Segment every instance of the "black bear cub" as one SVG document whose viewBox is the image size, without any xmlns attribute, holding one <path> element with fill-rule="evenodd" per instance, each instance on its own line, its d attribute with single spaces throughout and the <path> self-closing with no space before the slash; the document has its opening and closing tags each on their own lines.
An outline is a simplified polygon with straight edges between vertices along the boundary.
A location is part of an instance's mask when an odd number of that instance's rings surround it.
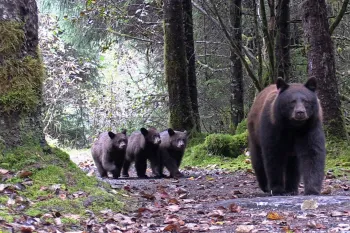
<svg viewBox="0 0 350 233">
<path fill-rule="evenodd" d="M 114 178 L 120 177 L 120 173 L 122 168 L 125 156 L 125 153 L 127 145 L 127 141 L 126 130 L 124 130 L 120 133 L 104 132 L 99 135 L 98 139 L 93 145 L 91 149 L 92 156 L 98 171 L 101 177 L 107 177 L 107 172 L 111 172 Z"/>
<path fill-rule="evenodd" d="M 147 160 L 150 161 L 153 174 L 156 177 L 160 177 L 159 170 L 160 172 L 160 160 L 157 153 L 159 145 L 161 141 L 159 133 L 155 128 L 146 129 L 141 127 L 140 131 L 136 131 L 132 133 L 129 137 L 128 145 L 126 151 L 126 158 L 124 162 L 123 169 L 123 177 L 129 177 L 128 171 L 132 162 L 135 161 L 135 166 L 138 178 L 149 178 L 146 174 L 147 164 Z"/>
<path fill-rule="evenodd" d="M 322 123 L 322 111 L 316 92 L 317 83 L 315 78 L 310 78 L 304 85 L 299 83 L 287 84 L 282 78 L 278 78 L 276 84 L 269 86 L 259 93 L 248 115 L 249 147 L 253 169 L 254 169 L 260 188 L 265 192 L 269 192 L 273 195 L 297 195 L 299 182 L 302 176 L 304 183 L 304 195 L 317 195 L 321 192 L 324 173 L 326 152 L 325 145 L 325 138 Z"/>
<path fill-rule="evenodd" d="M 159 154 L 162 164 L 160 173 L 162 177 L 166 177 L 163 174 L 164 165 L 170 173 L 170 178 L 179 178 L 184 176 L 179 170 L 181 163 L 187 144 L 188 136 L 187 131 L 182 132 L 180 131 L 175 131 L 169 127 L 169 129 L 160 133 L 161 138 L 161 142 L 159 150 Z"/>
</svg>

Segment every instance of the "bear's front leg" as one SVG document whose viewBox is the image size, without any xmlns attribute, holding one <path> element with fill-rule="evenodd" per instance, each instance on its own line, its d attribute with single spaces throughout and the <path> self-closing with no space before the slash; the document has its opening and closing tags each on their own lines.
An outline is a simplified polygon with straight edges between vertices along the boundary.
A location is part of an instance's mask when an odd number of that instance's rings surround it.
<svg viewBox="0 0 350 233">
<path fill-rule="evenodd" d="M 286 157 L 283 153 L 283 152 L 280 148 L 276 148 L 270 147 L 268 148 L 264 148 L 263 151 L 264 165 L 268 181 L 269 191 L 273 196 L 284 195 L 286 194 L 284 182 L 284 172 L 286 165 Z"/>
<path fill-rule="evenodd" d="M 304 185 L 304 195 L 319 195 L 321 191 L 322 187 L 322 183 L 324 178 L 324 173 L 326 152 L 325 145 L 325 137 L 321 126 L 318 126 L 308 132 L 303 138 L 298 138 L 296 146 L 297 153 L 300 159 L 301 170 L 303 175 Z"/>
</svg>

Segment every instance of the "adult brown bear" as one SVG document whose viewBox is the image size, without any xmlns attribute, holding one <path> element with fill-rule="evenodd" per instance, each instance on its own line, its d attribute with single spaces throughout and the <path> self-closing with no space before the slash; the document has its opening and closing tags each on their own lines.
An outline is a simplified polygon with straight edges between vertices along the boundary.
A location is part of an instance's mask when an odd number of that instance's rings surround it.
<svg viewBox="0 0 350 233">
<path fill-rule="evenodd" d="M 304 178 L 304 195 L 316 195 L 320 194 L 324 173 L 326 151 L 325 146 L 325 138 L 322 123 L 322 111 L 316 92 L 317 83 L 315 78 L 310 78 L 304 85 L 299 83 L 287 84 L 282 78 L 278 78 L 276 84 L 269 86 L 259 93 L 248 115 L 249 147 L 252 163 L 260 188 L 265 192 L 271 192 L 272 195 L 294 195 L 298 194 L 298 187 L 301 176 Z"/>
</svg>

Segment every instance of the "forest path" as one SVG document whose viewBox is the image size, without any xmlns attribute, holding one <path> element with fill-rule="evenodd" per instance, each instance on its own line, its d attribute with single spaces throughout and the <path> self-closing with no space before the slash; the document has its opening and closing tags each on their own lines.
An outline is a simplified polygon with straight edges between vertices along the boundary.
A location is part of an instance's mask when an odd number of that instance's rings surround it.
<svg viewBox="0 0 350 233">
<path fill-rule="evenodd" d="M 133 197 L 139 203 L 129 203 L 130 211 L 124 215 L 108 212 L 104 213 L 107 220 L 105 224 L 95 225 L 96 228 L 114 229 L 118 232 L 307 232 L 350 232 L 350 183 L 346 176 L 337 180 L 330 172 L 324 182 L 323 196 L 304 196 L 272 197 L 265 194 L 259 189 L 254 174 L 250 171 L 240 171 L 232 173 L 224 171 L 213 166 L 209 169 L 186 168 L 182 170 L 186 177 L 181 179 L 137 179 L 134 169 L 131 173 L 131 178 L 111 179 L 103 179 L 116 189 L 123 189 L 127 191 L 127 196 Z M 88 152 L 73 159 L 77 164 L 90 175 L 96 174 L 95 168 Z M 302 194 L 303 188 L 301 184 L 298 191 Z"/>
</svg>

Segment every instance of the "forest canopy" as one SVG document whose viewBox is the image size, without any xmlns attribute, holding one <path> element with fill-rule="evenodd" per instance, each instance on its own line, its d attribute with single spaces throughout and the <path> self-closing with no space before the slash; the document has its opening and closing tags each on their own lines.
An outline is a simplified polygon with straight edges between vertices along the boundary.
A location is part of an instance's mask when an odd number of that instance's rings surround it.
<svg viewBox="0 0 350 233">
<path fill-rule="evenodd" d="M 150 1 L 85 1 L 81 0 L 67 1 L 39 0 L 38 4 L 39 10 L 39 44 L 46 70 L 44 82 L 43 95 L 45 104 L 43 110 L 44 132 L 47 138 L 59 145 L 81 148 L 90 146 L 95 137 L 102 131 L 111 130 L 118 131 L 124 127 L 130 132 L 145 126 L 153 126 L 162 130 L 169 126 L 169 92 L 164 70 L 164 55 L 163 2 L 158 0 Z M 290 82 L 303 82 L 309 77 L 308 56 L 310 51 L 301 8 L 301 1 L 229 1 L 195 0 L 190 2 L 190 8 L 183 3 L 183 13 L 185 20 L 189 10 L 193 21 L 183 25 L 185 39 L 188 39 L 188 25 L 192 26 L 194 51 L 187 58 L 188 70 L 187 79 L 195 78 L 198 112 L 192 111 L 192 116 L 199 116 L 194 120 L 202 132 L 211 133 L 234 133 L 237 125 L 245 118 L 257 92 L 281 76 Z M 349 49 L 349 16 L 346 10 L 347 1 L 328 1 L 326 11 L 331 34 L 335 63 L 335 78 L 323 84 L 338 89 L 340 112 L 339 119 L 343 119 L 348 131 L 350 123 L 349 112 L 350 108 Z M 190 43 L 185 40 L 185 49 Z M 193 56 L 193 63 L 189 62 Z"/>
</svg>

